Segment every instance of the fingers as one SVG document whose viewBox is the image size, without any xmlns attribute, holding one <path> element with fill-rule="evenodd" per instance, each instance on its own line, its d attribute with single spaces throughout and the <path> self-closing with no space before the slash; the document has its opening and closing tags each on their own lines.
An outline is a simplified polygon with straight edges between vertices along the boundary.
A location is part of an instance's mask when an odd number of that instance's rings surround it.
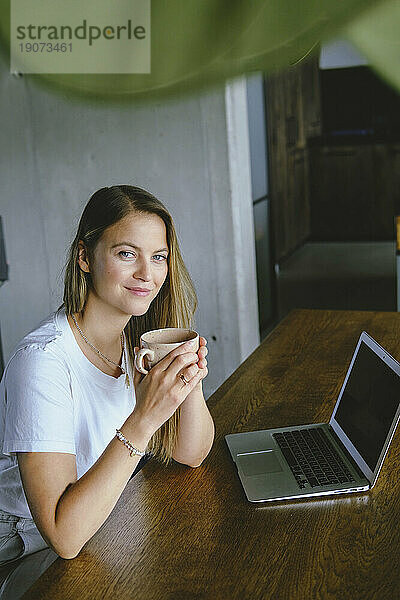
<svg viewBox="0 0 400 600">
<path fill-rule="evenodd" d="M 201 379 L 201 380 L 205 378 L 208 374 L 208 369 L 206 366 L 204 369 L 200 369 Z"/>
<path fill-rule="evenodd" d="M 178 383 L 181 384 L 181 390 L 184 396 L 184 398 L 186 398 L 200 382 L 203 378 L 207 376 L 208 372 L 208 371 L 207 367 L 206 369 L 198 369 L 198 371 L 194 377 L 186 384 L 185 384 L 178 379 Z"/>
<path fill-rule="evenodd" d="M 207 356 L 208 352 L 208 350 L 206 346 L 207 342 L 206 338 L 202 337 L 200 337 L 200 343 L 198 353 L 199 360 L 198 363 L 198 367 L 201 369 L 205 369 L 207 366 L 207 361 L 205 357 Z"/>
<path fill-rule="evenodd" d="M 176 378 L 188 368 L 191 366 L 195 367 L 196 374 L 198 370 L 197 363 L 199 359 L 197 354 L 193 352 L 187 352 L 176 357 L 166 370 L 165 375 L 172 380 Z"/>
<path fill-rule="evenodd" d="M 207 356 L 208 352 L 208 350 L 205 345 L 204 345 L 199 348 L 198 354 L 199 360 L 198 365 L 200 369 L 203 369 L 207 367 L 207 361 L 205 357 Z M 205 338 L 200 338 L 203 340 L 206 342 Z"/>
<path fill-rule="evenodd" d="M 199 349 L 198 351 L 199 359 L 206 358 L 204 357 L 208 354 L 208 350 L 206 346 L 207 345 L 207 341 L 204 337 L 200 337 L 199 340 Z"/>
<path fill-rule="evenodd" d="M 191 365 L 194 367 L 186 378 L 189 380 L 197 373 L 199 369 L 196 364 L 199 360 L 198 355 L 194 352 L 189 352 L 187 347 L 185 352 L 182 348 L 187 345 L 185 343 L 170 353 L 156 365 L 151 370 L 152 377 L 158 379 L 162 376 L 163 379 L 166 375 L 171 385 L 174 385 L 175 380 L 179 380 L 179 375 L 183 373 L 184 369 Z M 135 369 L 134 376 L 134 385 L 137 386 L 145 376 Z M 135 353 L 139 350 L 135 347 Z M 176 353 L 176 351 L 180 351 L 180 353 Z M 172 355 L 176 354 L 175 357 Z"/>
<path fill-rule="evenodd" d="M 181 345 L 173 350 L 156 365 L 152 369 L 153 372 L 164 371 L 168 371 L 168 375 L 172 378 L 179 378 L 179 374 L 183 374 L 187 380 L 192 380 L 197 374 L 200 369 L 203 373 L 200 379 L 205 377 L 208 374 L 206 357 L 209 352 L 206 346 L 207 340 L 203 337 L 199 337 L 199 348 L 196 354 L 193 350 L 193 342 L 189 341 Z M 134 384 L 137 385 L 142 380 L 143 376 L 135 368 L 134 379 Z M 135 347 L 135 354 L 140 348 Z"/>
<path fill-rule="evenodd" d="M 168 354 L 157 364 L 155 368 L 166 370 L 172 363 L 176 358 L 185 353 L 189 353 L 193 354 L 195 352 L 196 344 L 191 340 L 182 344 L 173 350 Z"/>
<path fill-rule="evenodd" d="M 187 381 L 190 381 L 193 377 L 197 375 L 199 368 L 197 364 L 193 364 L 183 370 L 182 373 Z"/>
<path fill-rule="evenodd" d="M 186 369 L 183 373 L 179 374 L 177 381 L 181 382 L 182 381 L 184 387 L 186 388 L 186 385 L 181 378 L 181 375 L 183 375 L 187 383 L 193 382 L 191 381 L 195 379 L 197 380 L 195 381 L 200 381 L 205 378 L 208 374 L 208 370 L 206 366 L 204 369 L 197 369 L 197 371 L 196 372 L 192 371 L 187 372 Z M 180 387 L 182 388 L 182 384 Z"/>
<path fill-rule="evenodd" d="M 199 358 L 206 358 L 204 357 L 208 354 L 208 350 L 206 346 L 203 346 L 199 348 L 198 353 Z"/>
</svg>

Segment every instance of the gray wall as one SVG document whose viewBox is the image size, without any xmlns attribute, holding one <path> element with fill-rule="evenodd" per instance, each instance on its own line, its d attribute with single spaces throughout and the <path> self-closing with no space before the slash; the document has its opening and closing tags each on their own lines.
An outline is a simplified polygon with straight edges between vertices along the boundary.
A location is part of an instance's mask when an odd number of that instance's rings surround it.
<svg viewBox="0 0 400 600">
<path fill-rule="evenodd" d="M 197 327 L 208 340 L 210 352 L 210 371 L 206 384 L 206 394 L 211 393 L 257 345 L 258 339 L 254 247 L 251 219 L 251 189 L 249 181 L 249 162 L 244 125 L 247 114 L 242 105 L 243 83 L 230 85 L 228 108 L 225 85 L 204 93 L 174 100 L 121 107 L 93 105 L 54 94 L 35 85 L 29 78 L 12 76 L 0 56 L 0 142 L 2 150 L 0 169 L 1 192 L 0 199 L 10 279 L 0 289 L 0 318 L 4 355 L 6 361 L 16 342 L 61 303 L 62 273 L 66 250 L 73 236 L 83 207 L 92 193 L 102 186 L 122 183 L 135 184 L 148 189 L 166 204 L 174 216 L 185 260 L 194 280 L 199 298 Z M 240 274 L 236 269 L 238 253 L 248 256 Z M 229 133 L 227 110 L 234 114 L 233 133 Z M 243 165 L 243 174 L 237 166 L 238 159 Z M 239 192 L 231 187 L 240 181 Z"/>
<path fill-rule="evenodd" d="M 321 46 L 319 65 L 321 69 L 347 68 L 357 66 L 368 65 L 368 60 L 348 41 L 344 39 L 335 39 Z"/>
</svg>

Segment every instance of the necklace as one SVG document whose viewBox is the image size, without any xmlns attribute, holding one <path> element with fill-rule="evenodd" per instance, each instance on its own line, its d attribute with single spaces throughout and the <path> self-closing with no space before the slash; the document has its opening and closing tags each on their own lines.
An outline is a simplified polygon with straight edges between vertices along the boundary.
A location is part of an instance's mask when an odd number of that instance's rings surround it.
<svg viewBox="0 0 400 600">
<path fill-rule="evenodd" d="M 124 365 L 124 367 L 106 356 L 89 341 L 81 329 L 76 320 L 75 316 L 71 312 L 71 316 L 80 334 L 85 341 L 100 357 L 116 366 L 120 368 L 122 374 L 125 374 L 125 385 L 128 389 L 130 386 L 129 375 L 128 375 L 126 358 L 125 351 L 125 343 L 123 333 L 120 334 L 122 350 L 122 358 Z"/>
</svg>

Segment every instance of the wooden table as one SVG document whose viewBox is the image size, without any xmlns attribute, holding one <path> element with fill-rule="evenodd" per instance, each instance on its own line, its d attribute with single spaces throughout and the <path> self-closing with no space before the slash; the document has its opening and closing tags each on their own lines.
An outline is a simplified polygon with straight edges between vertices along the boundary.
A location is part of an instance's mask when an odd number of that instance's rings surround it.
<svg viewBox="0 0 400 600">
<path fill-rule="evenodd" d="M 396 433 L 376 485 L 370 492 L 331 499 L 313 499 L 274 504 L 251 504 L 246 499 L 224 439 L 224 434 L 280 426 L 328 421 L 360 333 L 364 328 L 396 358 L 400 359 L 400 313 L 298 310 L 292 312 L 214 394 L 208 403 L 216 424 L 216 439 L 212 451 L 201 467 L 193 469 L 177 464 L 166 468 L 152 461 L 128 484 L 110 517 L 77 557 L 70 561 L 57 559 L 24 597 L 31 599 L 48 599 L 179 600 L 331 599 L 336 600 L 396 599 L 400 597 L 400 433 Z"/>
</svg>

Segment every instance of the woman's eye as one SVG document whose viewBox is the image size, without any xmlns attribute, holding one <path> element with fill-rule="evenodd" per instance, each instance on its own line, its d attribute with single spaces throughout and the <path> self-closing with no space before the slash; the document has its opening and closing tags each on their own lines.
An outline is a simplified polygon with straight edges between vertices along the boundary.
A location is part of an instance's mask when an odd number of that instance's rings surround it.
<svg viewBox="0 0 400 600">
<path fill-rule="evenodd" d="M 163 255 L 154 255 L 154 257 L 158 263 L 159 262 L 165 261 L 167 260 L 167 256 Z"/>
<path fill-rule="evenodd" d="M 129 258 L 134 257 L 134 253 L 133 252 L 125 251 L 120 251 L 119 254 L 120 255 L 124 258 Z"/>
</svg>

